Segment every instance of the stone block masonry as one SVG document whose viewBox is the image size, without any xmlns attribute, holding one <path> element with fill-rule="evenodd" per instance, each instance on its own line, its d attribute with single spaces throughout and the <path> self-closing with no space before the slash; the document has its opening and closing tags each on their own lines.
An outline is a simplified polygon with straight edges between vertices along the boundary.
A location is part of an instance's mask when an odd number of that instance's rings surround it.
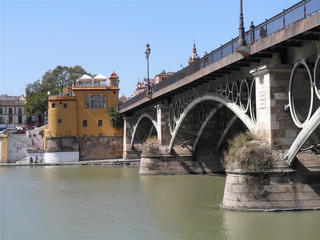
<svg viewBox="0 0 320 240">
<path fill-rule="evenodd" d="M 120 137 L 113 136 L 109 137 L 91 137 L 79 138 L 79 143 L 80 161 L 87 160 L 92 160 L 113 159 L 122 158 L 123 148 L 123 137 Z"/>
</svg>

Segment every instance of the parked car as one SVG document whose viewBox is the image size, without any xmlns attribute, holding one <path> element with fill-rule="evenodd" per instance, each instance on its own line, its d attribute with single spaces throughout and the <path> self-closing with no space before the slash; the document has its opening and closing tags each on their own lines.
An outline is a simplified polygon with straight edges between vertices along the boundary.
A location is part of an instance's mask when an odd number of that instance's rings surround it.
<svg viewBox="0 0 320 240">
<path fill-rule="evenodd" d="M 13 128 L 8 128 L 5 130 L 9 133 L 14 133 L 15 131 L 15 129 Z"/>
<path fill-rule="evenodd" d="M 32 126 L 26 126 L 22 128 L 26 131 L 27 130 L 32 130 L 36 127 Z"/>
<path fill-rule="evenodd" d="M 14 132 L 17 134 L 24 134 L 27 132 L 23 129 L 19 129 Z"/>
</svg>

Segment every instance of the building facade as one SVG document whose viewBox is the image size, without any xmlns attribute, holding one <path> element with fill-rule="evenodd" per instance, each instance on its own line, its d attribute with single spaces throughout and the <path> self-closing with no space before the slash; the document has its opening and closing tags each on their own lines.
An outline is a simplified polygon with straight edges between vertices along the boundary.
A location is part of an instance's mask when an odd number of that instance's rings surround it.
<svg viewBox="0 0 320 240">
<path fill-rule="evenodd" d="M 93 78 L 85 74 L 75 82 L 74 86 L 70 89 L 64 88 L 64 94 L 57 96 L 50 96 L 48 103 L 48 127 L 45 131 L 44 149 L 48 151 L 78 151 L 80 160 L 103 159 L 121 157 L 122 146 L 119 146 L 119 155 L 116 147 L 113 154 L 110 153 L 110 146 L 106 142 L 118 143 L 122 141 L 123 129 L 116 129 L 111 126 L 108 110 L 112 107 L 117 107 L 119 90 L 118 86 L 119 80 L 117 74 L 113 72 L 109 78 L 109 83 L 105 76 L 99 74 Z"/>
<path fill-rule="evenodd" d="M 24 96 L 16 96 L 0 95 L 0 131 L 6 128 L 10 128 L 14 129 L 17 127 L 21 126 L 25 126 L 27 119 L 25 112 L 25 106 L 26 102 Z"/>
<path fill-rule="evenodd" d="M 161 73 L 155 76 L 155 84 L 157 84 L 168 78 L 174 74 L 176 72 L 166 72 L 164 69 Z"/>
</svg>

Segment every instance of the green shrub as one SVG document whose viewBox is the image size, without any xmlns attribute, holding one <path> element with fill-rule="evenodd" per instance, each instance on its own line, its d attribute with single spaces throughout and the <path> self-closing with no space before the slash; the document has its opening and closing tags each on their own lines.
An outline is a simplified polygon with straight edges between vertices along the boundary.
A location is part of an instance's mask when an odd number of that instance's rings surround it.
<svg viewBox="0 0 320 240">
<path fill-rule="evenodd" d="M 233 139 L 228 141 L 229 145 L 229 150 L 224 153 L 225 160 L 224 163 L 226 170 L 232 170 L 236 169 L 250 171 L 263 171 L 268 168 L 272 168 L 272 152 L 270 147 L 267 142 L 263 141 L 264 140 L 259 139 L 249 132 L 244 132 L 246 133 L 241 133 L 233 138 Z"/>
<path fill-rule="evenodd" d="M 116 107 L 111 107 L 111 109 L 110 107 L 108 111 L 110 118 L 110 122 L 112 127 L 118 129 L 123 128 L 124 123 L 123 120 L 122 116 L 116 111 Z"/>
</svg>

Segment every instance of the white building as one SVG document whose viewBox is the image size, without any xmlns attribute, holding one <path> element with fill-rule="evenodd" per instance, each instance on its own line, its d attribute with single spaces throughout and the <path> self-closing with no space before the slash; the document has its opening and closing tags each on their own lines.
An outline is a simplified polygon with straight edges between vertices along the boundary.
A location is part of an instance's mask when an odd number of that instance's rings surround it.
<svg viewBox="0 0 320 240">
<path fill-rule="evenodd" d="M 25 111 L 25 106 L 26 102 L 24 96 L 16 96 L 0 95 L 0 132 L 4 128 L 14 128 L 14 129 L 19 126 L 25 126 L 27 121 L 27 119 Z"/>
</svg>

